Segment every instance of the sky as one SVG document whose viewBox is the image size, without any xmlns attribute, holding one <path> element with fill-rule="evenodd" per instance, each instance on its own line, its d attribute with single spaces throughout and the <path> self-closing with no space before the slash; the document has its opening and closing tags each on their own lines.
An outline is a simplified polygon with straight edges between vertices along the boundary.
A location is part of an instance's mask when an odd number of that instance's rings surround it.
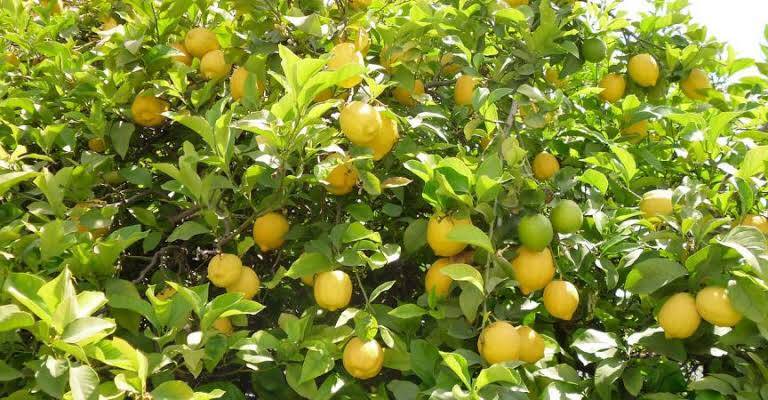
<svg viewBox="0 0 768 400">
<path fill-rule="evenodd" d="M 733 46 L 738 56 L 754 58 L 764 62 L 765 58 L 760 48 L 760 44 L 766 44 L 763 35 L 763 30 L 768 21 L 768 0 L 731 0 L 727 1 L 707 0 L 690 0 L 690 10 L 695 22 L 707 26 L 710 33 L 720 40 L 728 43 Z M 648 9 L 649 0 L 623 0 L 621 8 L 633 14 Z"/>
</svg>

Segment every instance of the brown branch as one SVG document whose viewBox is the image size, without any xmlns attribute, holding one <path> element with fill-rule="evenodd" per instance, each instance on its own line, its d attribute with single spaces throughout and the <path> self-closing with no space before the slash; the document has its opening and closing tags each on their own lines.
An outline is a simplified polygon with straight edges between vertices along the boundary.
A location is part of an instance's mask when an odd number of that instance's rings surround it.
<svg viewBox="0 0 768 400">
<path fill-rule="evenodd" d="M 451 79 L 447 80 L 443 80 L 439 81 L 428 82 L 424 85 L 426 89 L 427 88 L 431 88 L 448 86 L 452 85 L 456 83 L 456 79 Z"/>
<path fill-rule="evenodd" d="M 197 214 L 198 211 L 200 211 L 201 207 L 196 205 L 178 214 L 168 218 L 169 222 L 174 226 L 183 221 L 187 218 Z"/>
<path fill-rule="evenodd" d="M 230 241 L 236 236 L 244 231 L 253 221 L 255 217 L 249 217 L 234 231 L 224 236 L 218 241 L 217 245 L 217 249 L 219 249 Z"/>
<path fill-rule="evenodd" d="M 141 281 L 145 278 L 146 274 L 159 264 L 163 255 L 171 250 L 179 250 L 186 251 L 186 249 L 180 246 L 174 245 L 169 245 L 162 248 L 155 252 L 151 259 L 150 263 L 141 271 L 138 277 L 133 280 L 134 283 L 137 283 Z"/>
</svg>

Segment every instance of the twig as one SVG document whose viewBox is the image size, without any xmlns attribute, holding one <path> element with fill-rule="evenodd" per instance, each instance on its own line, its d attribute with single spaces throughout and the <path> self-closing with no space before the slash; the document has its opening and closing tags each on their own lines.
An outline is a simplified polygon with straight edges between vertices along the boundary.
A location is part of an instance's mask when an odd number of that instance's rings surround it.
<svg viewBox="0 0 768 400">
<path fill-rule="evenodd" d="M 217 249 L 219 249 L 223 246 L 229 242 L 236 236 L 245 230 L 253 221 L 255 217 L 249 217 L 234 231 L 222 237 L 217 243 Z"/>
<path fill-rule="evenodd" d="M 450 79 L 448 80 L 444 80 L 438 81 L 428 82 L 424 85 L 426 89 L 427 88 L 432 88 L 439 87 L 448 86 L 452 85 L 456 83 L 456 79 Z"/>
<path fill-rule="evenodd" d="M 137 283 L 143 280 L 147 273 L 153 269 L 160 261 L 163 255 L 167 252 L 171 250 L 185 250 L 183 247 L 175 245 L 170 245 L 162 248 L 155 252 L 151 259 L 150 263 L 142 270 L 137 278 L 132 281 L 135 283 Z"/>
<path fill-rule="evenodd" d="M 174 226 L 183 221 L 187 218 L 194 215 L 199 211 L 201 207 L 196 205 L 180 213 L 175 215 L 168 218 L 169 222 Z"/>
</svg>

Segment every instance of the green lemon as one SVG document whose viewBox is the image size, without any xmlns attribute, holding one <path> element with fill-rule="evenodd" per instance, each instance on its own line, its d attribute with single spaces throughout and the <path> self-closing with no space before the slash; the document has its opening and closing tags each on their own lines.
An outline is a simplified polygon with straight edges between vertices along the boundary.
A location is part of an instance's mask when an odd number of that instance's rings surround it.
<svg viewBox="0 0 768 400">
<path fill-rule="evenodd" d="M 606 58 L 607 52 L 607 48 L 605 44 L 601 39 L 595 38 L 591 38 L 584 41 L 582 45 L 582 55 L 586 61 L 596 63 L 601 61 Z"/>
<path fill-rule="evenodd" d="M 583 222 L 583 215 L 579 205 L 575 202 L 571 200 L 560 200 L 552 210 L 550 219 L 554 230 L 559 233 L 573 233 L 579 230 Z"/>
<path fill-rule="evenodd" d="M 549 220 L 543 214 L 533 214 L 522 217 L 518 226 L 518 231 L 519 239 L 523 246 L 530 250 L 537 251 L 541 251 L 547 247 L 553 239 L 553 229 Z"/>
</svg>

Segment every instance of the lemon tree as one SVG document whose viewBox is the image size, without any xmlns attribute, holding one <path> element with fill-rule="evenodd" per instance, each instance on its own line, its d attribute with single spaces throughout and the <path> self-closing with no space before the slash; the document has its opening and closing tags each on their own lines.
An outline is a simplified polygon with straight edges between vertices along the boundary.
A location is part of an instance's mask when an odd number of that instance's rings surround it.
<svg viewBox="0 0 768 400">
<path fill-rule="evenodd" d="M 648 1 L 649 13 L 630 17 L 612 0 L 329 1 L 241 0 L 47 1 L 3 0 L 0 9 L 0 397 L 11 399 L 395 399 L 539 399 L 765 399 L 768 350 L 768 63 L 736 55 L 687 14 L 687 0 Z"/>
</svg>

